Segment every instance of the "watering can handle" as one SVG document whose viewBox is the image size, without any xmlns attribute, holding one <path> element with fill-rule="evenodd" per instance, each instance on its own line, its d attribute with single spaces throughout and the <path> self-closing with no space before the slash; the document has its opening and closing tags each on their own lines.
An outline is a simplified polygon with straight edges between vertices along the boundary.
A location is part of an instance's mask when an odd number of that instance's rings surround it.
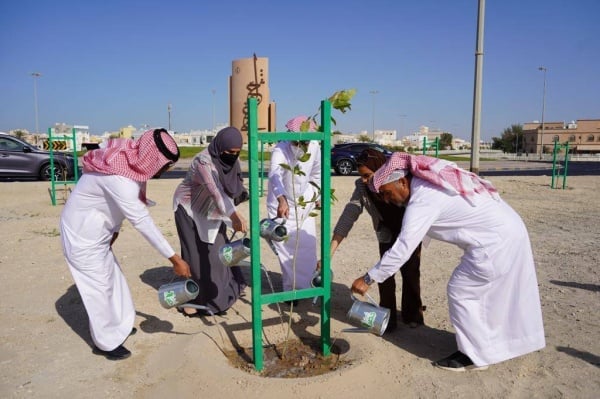
<svg viewBox="0 0 600 399">
<path fill-rule="evenodd" d="M 233 230 L 232 233 L 231 237 L 230 237 L 229 241 L 232 242 L 235 235 L 236 235 L 237 231 Z M 241 238 L 246 238 L 247 234 L 248 233 L 244 233 L 243 237 Z"/>
<path fill-rule="evenodd" d="M 364 294 L 364 295 L 370 303 L 377 307 L 380 307 L 378 303 L 367 293 Z M 360 301 L 355 296 L 353 292 L 351 295 L 352 300 L 355 301 Z"/>
</svg>

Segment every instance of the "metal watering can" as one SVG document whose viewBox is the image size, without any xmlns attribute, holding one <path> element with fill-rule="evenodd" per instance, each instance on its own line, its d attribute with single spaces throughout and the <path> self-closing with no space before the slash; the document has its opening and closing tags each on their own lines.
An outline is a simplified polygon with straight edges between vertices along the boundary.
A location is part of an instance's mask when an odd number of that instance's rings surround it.
<svg viewBox="0 0 600 399">
<path fill-rule="evenodd" d="M 279 222 L 275 219 L 270 219 L 266 218 L 260 221 L 260 236 L 268 240 L 277 241 L 283 241 L 287 236 L 287 228 L 285 227 L 286 219 L 282 219 L 282 222 Z"/>
<path fill-rule="evenodd" d="M 191 279 L 188 279 L 161 285 L 158 290 L 158 298 L 161 305 L 166 309 L 168 309 L 176 306 L 180 306 L 196 298 L 199 293 L 199 287 L 197 283 Z"/>
<path fill-rule="evenodd" d="M 317 287 L 321 287 L 322 285 L 321 271 L 316 269 L 311 279 L 311 287 L 315 288 Z M 317 295 L 313 300 L 313 305 L 316 305 L 317 302 L 319 297 Z M 331 277 L 331 280 L 333 280 L 333 272 L 330 268 L 329 271 Z"/>
<path fill-rule="evenodd" d="M 390 310 L 379 306 L 370 295 L 365 294 L 369 302 L 364 302 L 359 300 L 351 293 L 353 304 L 347 315 L 349 319 L 360 324 L 363 328 L 351 329 L 344 329 L 344 331 L 351 332 L 370 332 L 379 336 L 383 335 L 388 324 L 390 316 Z"/>
<path fill-rule="evenodd" d="M 219 249 L 219 258 L 224 265 L 230 266 L 234 266 L 249 256 L 251 252 L 251 247 L 250 249 L 251 242 L 249 238 L 244 237 L 238 240 L 227 243 Z"/>
<path fill-rule="evenodd" d="M 260 221 L 260 236 L 265 239 L 275 254 L 278 255 L 278 253 L 274 245 L 273 246 L 273 241 L 279 242 L 285 240 L 287 237 L 287 228 L 285 227 L 286 219 L 282 219 L 282 222 L 278 222 L 275 217 L 275 219 L 266 218 Z"/>
</svg>

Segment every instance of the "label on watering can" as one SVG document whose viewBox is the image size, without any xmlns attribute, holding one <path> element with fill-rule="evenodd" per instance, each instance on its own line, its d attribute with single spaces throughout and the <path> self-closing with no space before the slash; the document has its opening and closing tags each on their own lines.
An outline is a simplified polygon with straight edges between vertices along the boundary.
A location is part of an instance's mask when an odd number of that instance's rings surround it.
<svg viewBox="0 0 600 399">
<path fill-rule="evenodd" d="M 232 248 L 231 246 L 227 246 L 223 248 L 222 253 L 223 257 L 227 263 L 230 263 L 232 261 L 233 255 Z"/>
<path fill-rule="evenodd" d="M 261 227 L 260 225 L 261 230 L 265 230 L 269 227 L 270 223 L 271 222 L 267 219 L 265 219 L 261 225 Z"/>
<path fill-rule="evenodd" d="M 166 302 L 169 306 L 173 306 L 176 304 L 176 300 L 175 291 L 171 290 L 172 291 L 167 291 L 163 293 L 163 297 L 165 304 Z"/>
<path fill-rule="evenodd" d="M 361 320 L 361 324 L 366 327 L 370 327 L 369 328 L 373 327 L 376 319 L 376 312 L 364 312 Z"/>
</svg>

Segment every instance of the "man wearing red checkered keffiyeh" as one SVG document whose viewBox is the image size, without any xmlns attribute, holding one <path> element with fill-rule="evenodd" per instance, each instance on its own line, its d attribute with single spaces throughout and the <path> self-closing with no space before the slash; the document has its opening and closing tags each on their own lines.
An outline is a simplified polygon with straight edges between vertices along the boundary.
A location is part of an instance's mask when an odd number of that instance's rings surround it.
<svg viewBox="0 0 600 399">
<path fill-rule="evenodd" d="M 126 280 L 112 248 L 123 221 L 127 219 L 159 253 L 171 261 L 175 274 L 186 277 L 191 275 L 189 266 L 174 250 L 155 225 L 142 198 L 146 181 L 156 176 L 180 157 L 177 145 L 164 128 L 145 132 L 138 140 L 111 140 L 106 148 L 91 151 L 84 156 L 84 172 L 67 201 L 61 215 L 60 222 L 61 239 L 64 255 L 87 312 L 91 337 L 94 344 L 93 352 L 112 360 L 128 358 L 132 353 L 122 345 L 128 336 L 137 330 L 133 327 L 136 312 Z"/>
<path fill-rule="evenodd" d="M 486 194 L 495 199 L 499 198 L 497 191 L 490 182 L 481 178 L 475 174 L 460 168 L 454 163 L 436 158 L 425 156 L 396 152 L 390 158 L 383 167 L 376 172 L 371 183 L 371 187 L 373 191 L 378 192 L 380 187 L 384 184 L 390 181 L 390 178 L 394 172 L 407 172 L 414 176 L 418 177 L 444 189 L 450 193 L 461 195 L 474 205 L 475 203 L 474 197 L 478 194 Z"/>
<path fill-rule="evenodd" d="M 138 140 L 126 139 L 110 139 L 106 147 L 88 152 L 83 156 L 83 172 L 96 172 L 104 174 L 111 174 L 123 176 L 139 182 L 147 181 L 156 175 L 165 165 L 175 163 L 179 157 L 179 149 L 174 140 L 165 129 L 147 130 Z"/>
<path fill-rule="evenodd" d="M 447 285 L 447 290 L 450 319 L 455 331 L 458 351 L 434 363 L 438 367 L 454 371 L 478 369 L 538 350 L 545 346 L 544 330 L 534 260 L 527 230 L 520 216 L 505 202 L 501 199 L 492 184 L 448 162 L 428 157 L 396 153 L 375 173 L 371 186 L 389 203 L 405 207 L 400 233 L 396 241 L 375 266 L 352 283 L 352 290 L 364 295 L 372 282 L 381 282 L 398 271 L 400 265 L 404 264 L 421 241 L 427 237 L 454 244 L 464 252 Z"/>
</svg>

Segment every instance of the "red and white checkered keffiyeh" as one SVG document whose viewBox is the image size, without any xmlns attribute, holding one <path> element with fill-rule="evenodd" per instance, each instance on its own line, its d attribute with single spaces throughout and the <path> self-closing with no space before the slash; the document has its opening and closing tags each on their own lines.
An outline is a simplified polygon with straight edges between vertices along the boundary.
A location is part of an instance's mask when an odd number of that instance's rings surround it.
<svg viewBox="0 0 600 399">
<path fill-rule="evenodd" d="M 160 133 L 160 137 L 167 151 L 171 153 L 167 156 L 160 150 L 155 140 L 154 129 L 145 132 L 138 140 L 126 139 L 110 139 L 105 148 L 93 150 L 85 154 L 83 158 L 83 172 L 96 172 L 111 175 L 120 175 L 139 182 L 144 182 L 152 178 L 162 168 L 168 163 L 176 161 L 179 155 L 179 150 L 173 138 L 163 129 Z"/>
<path fill-rule="evenodd" d="M 288 121 L 285 126 L 290 132 L 300 132 L 302 124 L 309 119 L 308 117 L 304 116 L 298 116 Z M 308 131 L 314 131 L 318 130 L 316 125 L 312 119 L 310 119 L 309 122 L 309 127 Z"/>
<path fill-rule="evenodd" d="M 481 178 L 477 175 L 473 173 L 460 168 L 454 163 L 436 158 L 422 155 L 413 155 L 405 153 L 395 152 L 385 164 L 376 171 L 370 185 L 371 190 L 377 192 L 383 184 L 389 183 L 389 178 L 395 170 L 407 170 L 414 176 L 418 177 L 442 188 L 453 194 L 459 194 L 466 198 L 474 206 L 473 197 L 478 194 L 483 194 L 488 195 L 494 199 L 499 200 L 499 195 L 497 191 L 490 182 Z"/>
</svg>

